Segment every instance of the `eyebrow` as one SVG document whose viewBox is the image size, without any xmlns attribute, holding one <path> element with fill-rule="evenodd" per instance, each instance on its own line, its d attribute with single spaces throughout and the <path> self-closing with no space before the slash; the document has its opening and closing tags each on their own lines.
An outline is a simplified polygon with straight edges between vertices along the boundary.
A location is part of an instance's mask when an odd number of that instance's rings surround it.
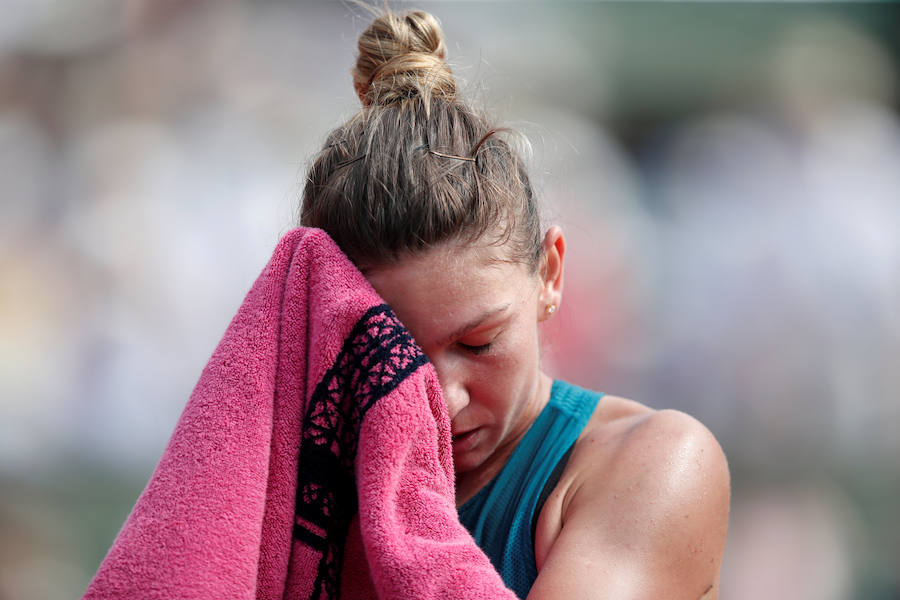
<svg viewBox="0 0 900 600">
<path fill-rule="evenodd" d="M 511 306 L 510 302 L 505 304 L 488 310 L 468 322 L 440 340 L 439 345 L 443 345 L 455 339 L 463 336 L 483 323 L 493 317 L 506 311 Z"/>
</svg>

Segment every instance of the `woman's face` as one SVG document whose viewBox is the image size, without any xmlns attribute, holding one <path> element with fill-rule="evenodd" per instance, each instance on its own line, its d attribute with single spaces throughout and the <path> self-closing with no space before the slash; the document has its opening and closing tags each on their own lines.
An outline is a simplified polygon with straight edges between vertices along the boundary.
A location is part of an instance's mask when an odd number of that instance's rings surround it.
<svg viewBox="0 0 900 600">
<path fill-rule="evenodd" d="M 393 309 L 427 355 L 436 369 L 452 423 L 454 463 L 458 474 L 478 469 L 510 440 L 519 440 L 542 406 L 543 380 L 539 368 L 538 322 L 547 316 L 546 305 L 559 303 L 561 280 L 547 262 L 534 274 L 527 265 L 504 260 L 503 247 L 477 244 L 465 246 L 449 243 L 398 263 L 369 270 L 366 275 L 375 289 Z M 555 234 L 559 241 L 549 249 L 561 269 L 562 237 L 554 227 L 547 235 Z"/>
</svg>

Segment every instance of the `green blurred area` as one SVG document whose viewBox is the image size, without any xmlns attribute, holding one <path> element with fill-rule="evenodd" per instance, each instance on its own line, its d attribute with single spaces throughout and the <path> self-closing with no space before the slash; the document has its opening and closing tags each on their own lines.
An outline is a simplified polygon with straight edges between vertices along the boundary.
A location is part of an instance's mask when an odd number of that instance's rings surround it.
<svg viewBox="0 0 900 600">
<path fill-rule="evenodd" d="M 137 469 L 125 472 L 102 470 L 90 463 L 78 462 L 47 465 L 27 478 L 0 476 L 0 530 L 4 536 L 0 548 L 0 599 L 42 598 L 47 599 L 79 597 L 84 591 L 149 478 L 151 470 L 144 473 Z"/>
</svg>

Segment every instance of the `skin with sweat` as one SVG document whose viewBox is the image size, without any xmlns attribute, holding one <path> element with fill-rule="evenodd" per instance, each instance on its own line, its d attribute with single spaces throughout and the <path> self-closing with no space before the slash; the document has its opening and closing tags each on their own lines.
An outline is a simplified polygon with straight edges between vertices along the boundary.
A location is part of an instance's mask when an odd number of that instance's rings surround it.
<svg viewBox="0 0 900 600">
<path fill-rule="evenodd" d="M 634 401 L 605 395 L 579 438 L 562 477 L 540 513 L 535 534 L 535 554 L 539 575 L 528 597 L 532 600 L 556 598 L 682 598 L 694 600 L 716 598 L 728 516 L 730 479 L 724 455 L 712 434 L 699 422 L 679 411 L 656 411 Z M 523 263 L 508 260 L 502 245 L 446 243 L 423 253 L 363 270 L 375 289 L 389 303 L 428 356 L 437 371 L 451 420 L 458 506 L 470 498 L 501 470 L 508 457 L 549 400 L 552 379 L 540 370 L 539 322 L 551 317 L 547 305 L 561 306 L 565 244 L 561 229 L 552 226 L 543 239 L 543 260 L 536 271 Z"/>
</svg>

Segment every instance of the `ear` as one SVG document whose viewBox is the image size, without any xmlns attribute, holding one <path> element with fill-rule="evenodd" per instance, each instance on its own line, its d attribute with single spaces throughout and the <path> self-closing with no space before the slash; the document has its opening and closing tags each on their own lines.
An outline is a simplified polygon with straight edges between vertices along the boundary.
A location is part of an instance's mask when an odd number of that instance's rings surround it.
<svg viewBox="0 0 900 600">
<path fill-rule="evenodd" d="M 540 272 L 541 286 L 538 308 L 538 320 L 542 321 L 548 318 L 560 307 L 563 287 L 563 263 L 565 252 L 565 242 L 562 231 L 559 226 L 552 226 L 547 231 L 542 242 L 543 256 Z"/>
</svg>

